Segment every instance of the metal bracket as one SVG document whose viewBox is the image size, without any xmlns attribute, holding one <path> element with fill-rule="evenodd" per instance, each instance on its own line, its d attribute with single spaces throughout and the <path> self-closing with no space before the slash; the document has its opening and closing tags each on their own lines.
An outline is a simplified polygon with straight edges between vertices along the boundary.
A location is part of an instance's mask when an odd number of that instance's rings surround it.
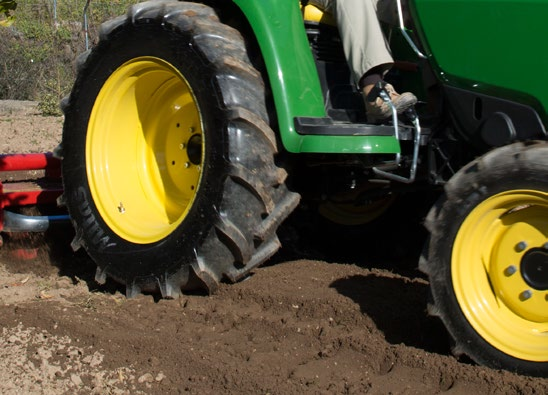
<svg viewBox="0 0 548 395">
<path fill-rule="evenodd" d="M 408 184 L 415 182 L 421 136 L 421 129 L 419 119 L 414 107 L 407 109 L 404 114 L 410 119 L 414 126 L 414 144 L 412 164 L 411 163 L 410 174 L 408 178 L 391 173 L 378 167 L 373 167 L 372 170 L 378 175 L 390 180 L 396 181 Z M 383 101 L 389 105 L 392 111 L 392 119 L 394 126 L 394 133 L 395 137 L 399 142 L 399 122 L 397 110 L 384 86 L 379 92 L 379 96 Z M 397 153 L 396 156 L 395 161 L 384 164 L 393 169 L 397 169 L 401 162 L 401 153 Z"/>
</svg>

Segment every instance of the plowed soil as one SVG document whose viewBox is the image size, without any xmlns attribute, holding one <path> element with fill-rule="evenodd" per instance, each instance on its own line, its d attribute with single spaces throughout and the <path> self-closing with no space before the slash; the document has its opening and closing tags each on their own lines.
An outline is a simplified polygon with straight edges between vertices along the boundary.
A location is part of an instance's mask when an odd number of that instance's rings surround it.
<svg viewBox="0 0 548 395">
<path fill-rule="evenodd" d="M 456 358 L 451 353 L 451 344 L 441 324 L 426 314 L 428 281 L 415 269 L 424 233 L 417 215 L 405 217 L 405 210 L 388 217 L 394 222 L 377 229 L 349 234 L 306 226 L 291 218 L 280 232 L 285 246 L 275 258 L 243 282 L 223 285 L 216 295 L 186 294 L 177 300 L 160 300 L 154 295 L 143 295 L 134 299 L 126 299 L 123 289 L 109 282 L 101 287 L 94 283 L 94 265 L 82 250 L 75 253 L 68 247 L 72 236 L 70 227 L 59 227 L 43 235 L 3 235 L 4 244 L 0 251 L 0 393 L 5 394 L 326 394 L 544 394 L 548 392 L 548 379 L 528 377 L 478 366 L 465 358 Z M 62 119 L 38 116 L 34 103 L 0 102 L 0 141 L 2 153 L 52 150 L 60 140 Z"/>
</svg>

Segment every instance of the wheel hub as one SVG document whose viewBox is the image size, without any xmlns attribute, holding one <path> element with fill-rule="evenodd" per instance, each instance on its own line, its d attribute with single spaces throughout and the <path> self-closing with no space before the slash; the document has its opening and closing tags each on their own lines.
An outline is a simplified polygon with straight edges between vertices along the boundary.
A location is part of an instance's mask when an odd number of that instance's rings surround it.
<svg viewBox="0 0 548 395">
<path fill-rule="evenodd" d="M 545 249 L 535 248 L 527 252 L 522 258 L 520 268 L 522 277 L 528 285 L 537 290 L 548 290 L 548 253 Z"/>
<path fill-rule="evenodd" d="M 190 161 L 193 165 L 198 165 L 201 163 L 202 153 L 202 138 L 200 134 L 195 134 L 190 138 L 188 143 L 187 154 Z"/>
</svg>

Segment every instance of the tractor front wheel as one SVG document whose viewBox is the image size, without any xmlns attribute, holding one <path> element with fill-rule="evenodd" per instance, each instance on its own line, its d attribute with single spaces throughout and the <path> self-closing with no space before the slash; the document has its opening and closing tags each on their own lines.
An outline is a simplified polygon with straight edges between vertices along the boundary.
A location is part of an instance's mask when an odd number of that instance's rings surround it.
<svg viewBox="0 0 548 395">
<path fill-rule="evenodd" d="M 421 261 L 421 269 L 429 275 L 433 301 L 430 312 L 441 318 L 455 342 L 454 352 L 466 354 L 479 363 L 495 368 L 502 368 L 524 374 L 548 376 L 548 180 L 545 175 L 548 168 L 548 143 L 533 144 L 519 143 L 496 149 L 461 169 L 446 185 L 445 194 L 429 214 L 426 224 L 430 232 L 429 242 Z"/>
</svg>

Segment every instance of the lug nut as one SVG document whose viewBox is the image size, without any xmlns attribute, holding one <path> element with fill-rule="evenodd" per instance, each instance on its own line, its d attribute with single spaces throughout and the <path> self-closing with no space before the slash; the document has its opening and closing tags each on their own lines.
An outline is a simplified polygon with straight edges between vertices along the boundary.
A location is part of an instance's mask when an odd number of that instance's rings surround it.
<svg viewBox="0 0 548 395">
<path fill-rule="evenodd" d="M 521 252 L 525 250 L 527 247 L 527 243 L 524 241 L 522 241 L 518 243 L 515 248 L 516 248 L 517 252 Z"/>
<path fill-rule="evenodd" d="M 509 266 L 504 270 L 504 274 L 507 276 L 510 276 L 516 273 L 517 269 L 516 266 L 512 265 L 510 266 Z"/>
<path fill-rule="evenodd" d="M 117 208 L 120 214 L 121 212 L 121 214 L 125 213 L 126 209 L 125 211 L 125 207 L 124 207 L 122 202 L 120 202 L 118 207 Z"/>
<path fill-rule="evenodd" d="M 525 301 L 529 299 L 533 296 L 532 292 L 530 290 L 526 290 L 521 293 L 520 292 L 519 298 L 521 301 Z"/>
</svg>

